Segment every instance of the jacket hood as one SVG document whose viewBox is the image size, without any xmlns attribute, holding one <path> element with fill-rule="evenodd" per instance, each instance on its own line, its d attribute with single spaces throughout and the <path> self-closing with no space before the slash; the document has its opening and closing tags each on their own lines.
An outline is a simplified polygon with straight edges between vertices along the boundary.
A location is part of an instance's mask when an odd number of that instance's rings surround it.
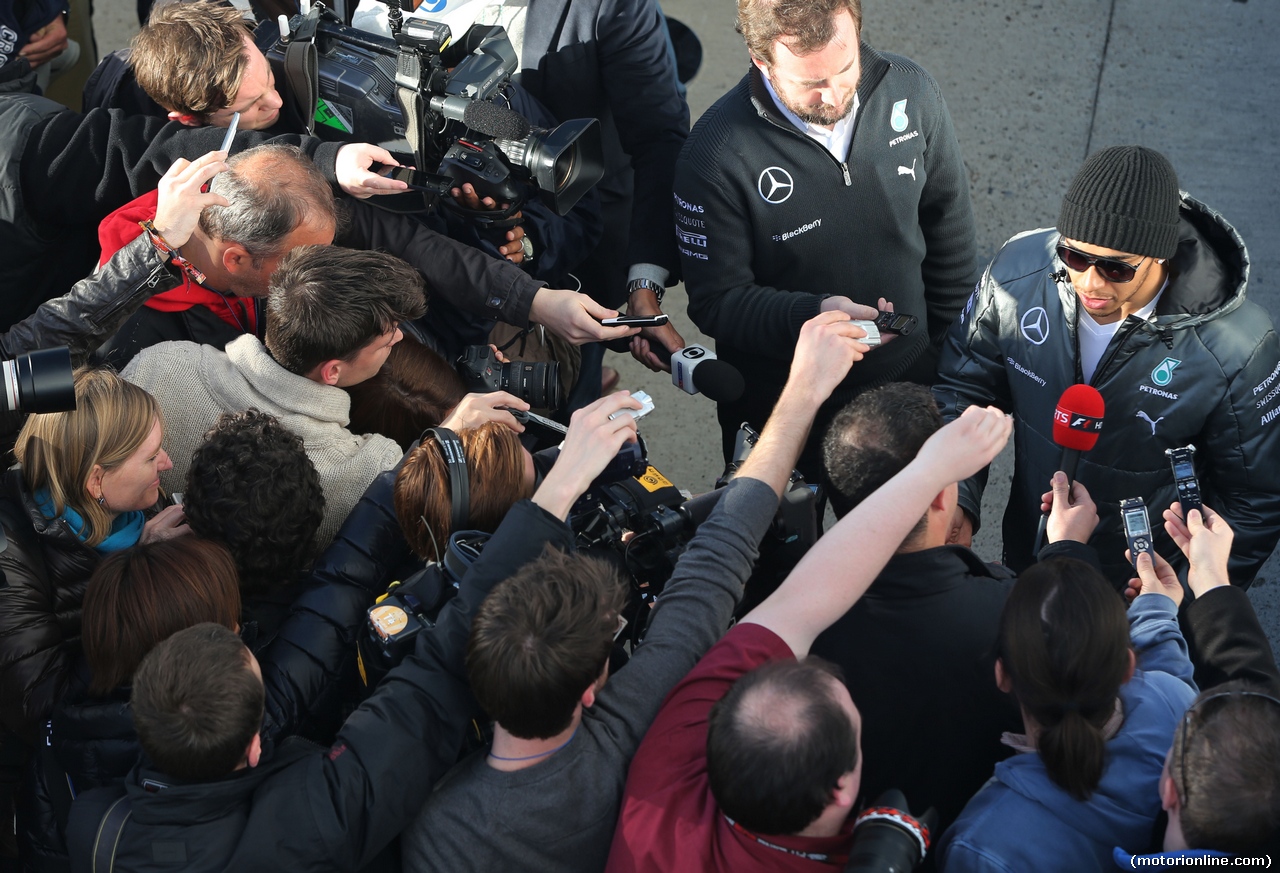
<svg viewBox="0 0 1280 873">
<path fill-rule="evenodd" d="M 1140 669 L 1120 692 L 1125 718 L 1119 733 L 1106 743 L 1106 763 L 1101 782 L 1087 801 L 1076 800 L 1051 780 L 1040 756 L 1028 753 L 1020 754 L 997 765 L 995 777 L 1010 789 L 1047 810 L 1067 828 L 1101 845 L 1133 844 L 1144 845 L 1161 808 L 1157 784 L 1169 743 L 1169 708 L 1158 701 L 1145 699 L 1151 694 L 1141 688 L 1148 682 Z"/>
<path fill-rule="evenodd" d="M 1175 322 L 1190 321 L 1197 323 L 1229 313 L 1244 301 L 1250 265 L 1247 249 L 1239 233 L 1215 210 L 1184 193 L 1181 207 L 1180 236 L 1177 250 L 1169 264 L 1169 285 L 1157 308 L 1156 317 L 1173 316 Z"/>
<path fill-rule="evenodd" d="M 129 687 L 118 688 L 105 697 L 92 697 L 81 687 L 69 692 L 54 713 L 50 740 L 57 758 L 77 791 L 120 782 L 137 761 L 140 752 L 131 712 Z"/>
</svg>

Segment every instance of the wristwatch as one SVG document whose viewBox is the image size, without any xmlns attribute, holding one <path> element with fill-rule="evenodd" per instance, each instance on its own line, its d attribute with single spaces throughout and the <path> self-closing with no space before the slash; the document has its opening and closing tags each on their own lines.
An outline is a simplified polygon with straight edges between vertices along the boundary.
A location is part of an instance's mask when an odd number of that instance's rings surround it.
<svg viewBox="0 0 1280 873">
<path fill-rule="evenodd" d="M 661 306 L 665 292 L 665 288 L 660 284 L 644 278 L 638 278 L 628 282 L 627 287 L 628 297 L 637 290 L 644 288 L 651 290 L 655 294 L 658 305 Z"/>
<path fill-rule="evenodd" d="M 527 234 L 521 238 L 521 247 L 524 261 L 532 261 L 534 257 L 534 249 L 532 243 Z"/>
</svg>

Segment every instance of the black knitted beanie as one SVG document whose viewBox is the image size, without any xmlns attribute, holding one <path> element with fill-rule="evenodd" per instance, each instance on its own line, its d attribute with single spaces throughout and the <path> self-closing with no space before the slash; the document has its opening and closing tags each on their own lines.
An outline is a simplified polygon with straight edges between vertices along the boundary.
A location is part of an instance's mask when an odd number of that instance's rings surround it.
<svg viewBox="0 0 1280 873">
<path fill-rule="evenodd" d="M 1180 194 L 1176 174 L 1170 162 L 1159 152 L 1140 146 L 1117 146 L 1098 151 L 1088 158 L 1071 183 L 1062 205 L 1056 229 L 1066 238 L 1130 254 L 1161 258 L 1170 258 L 1177 249 Z"/>
</svg>

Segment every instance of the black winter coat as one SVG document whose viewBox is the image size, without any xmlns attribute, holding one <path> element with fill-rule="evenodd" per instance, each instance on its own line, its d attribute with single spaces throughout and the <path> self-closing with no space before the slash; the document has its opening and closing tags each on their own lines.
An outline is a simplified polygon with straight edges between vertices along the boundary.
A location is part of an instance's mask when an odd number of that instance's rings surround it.
<svg viewBox="0 0 1280 873">
<path fill-rule="evenodd" d="M 312 572 L 278 630 L 263 636 L 256 650 L 266 688 L 265 713 L 261 734 L 265 751 L 297 732 L 329 742 L 357 697 L 356 638 L 363 630 L 366 610 L 413 557 L 401 534 L 391 498 L 397 469 L 382 473 L 370 486 Z M 71 691 L 55 711 L 48 739 L 53 754 L 34 755 L 28 766 L 22 796 L 22 842 L 30 869 L 50 871 L 67 869 L 65 850 L 66 807 L 62 806 L 63 781 L 77 794 L 90 789 L 121 785 L 141 755 L 129 705 L 130 689 L 123 686 L 104 698 L 87 694 L 88 670 L 82 661 Z"/>
<path fill-rule="evenodd" d="M 102 558 L 98 552 L 82 543 L 64 520 L 45 520 L 27 489 L 19 466 L 5 472 L 0 497 L 0 520 L 8 543 L 0 558 L 5 584 L 0 587 L 0 724 L 29 743 L 34 743 L 54 706 L 61 697 L 79 646 L 82 598 L 90 576 Z"/>
<path fill-rule="evenodd" d="M 327 751 L 293 739 L 274 752 L 265 752 L 259 766 L 210 783 L 178 784 L 139 765 L 125 782 L 132 809 L 117 846 L 116 869 L 138 871 L 184 868 L 189 873 L 201 871 L 354 870 L 369 862 L 399 834 L 418 812 L 434 784 L 455 762 L 466 728 L 478 710 L 465 679 L 464 654 L 473 615 L 493 587 L 540 554 L 548 541 L 567 551 L 573 546 L 571 529 L 527 500 L 514 506 L 431 630 L 418 636 L 416 651 L 387 676 L 376 692 L 347 721 Z M 91 870 L 93 842 L 104 814 L 122 792 L 99 791 L 80 796 L 73 806 L 69 834 L 73 870 Z"/>
</svg>

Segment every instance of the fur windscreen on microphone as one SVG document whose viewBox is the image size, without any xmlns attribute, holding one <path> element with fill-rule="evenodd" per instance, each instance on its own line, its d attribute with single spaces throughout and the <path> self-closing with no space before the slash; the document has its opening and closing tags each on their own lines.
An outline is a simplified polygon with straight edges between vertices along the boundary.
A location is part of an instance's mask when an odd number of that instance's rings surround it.
<svg viewBox="0 0 1280 873">
<path fill-rule="evenodd" d="M 1097 442 L 1104 418 L 1104 401 L 1098 390 L 1086 384 L 1076 384 L 1067 388 L 1062 394 L 1054 411 L 1053 440 L 1058 446 L 1083 452 L 1091 450 Z"/>
<path fill-rule="evenodd" d="M 718 359 L 704 361 L 698 365 L 692 377 L 697 390 L 712 400 L 718 402 L 732 402 L 741 397 L 745 389 L 744 377 L 734 366 Z"/>
<path fill-rule="evenodd" d="M 531 130 L 529 122 L 517 112 L 485 101 L 468 103 L 463 115 L 463 123 L 469 128 L 483 134 L 504 140 L 520 140 L 527 136 Z"/>
</svg>

